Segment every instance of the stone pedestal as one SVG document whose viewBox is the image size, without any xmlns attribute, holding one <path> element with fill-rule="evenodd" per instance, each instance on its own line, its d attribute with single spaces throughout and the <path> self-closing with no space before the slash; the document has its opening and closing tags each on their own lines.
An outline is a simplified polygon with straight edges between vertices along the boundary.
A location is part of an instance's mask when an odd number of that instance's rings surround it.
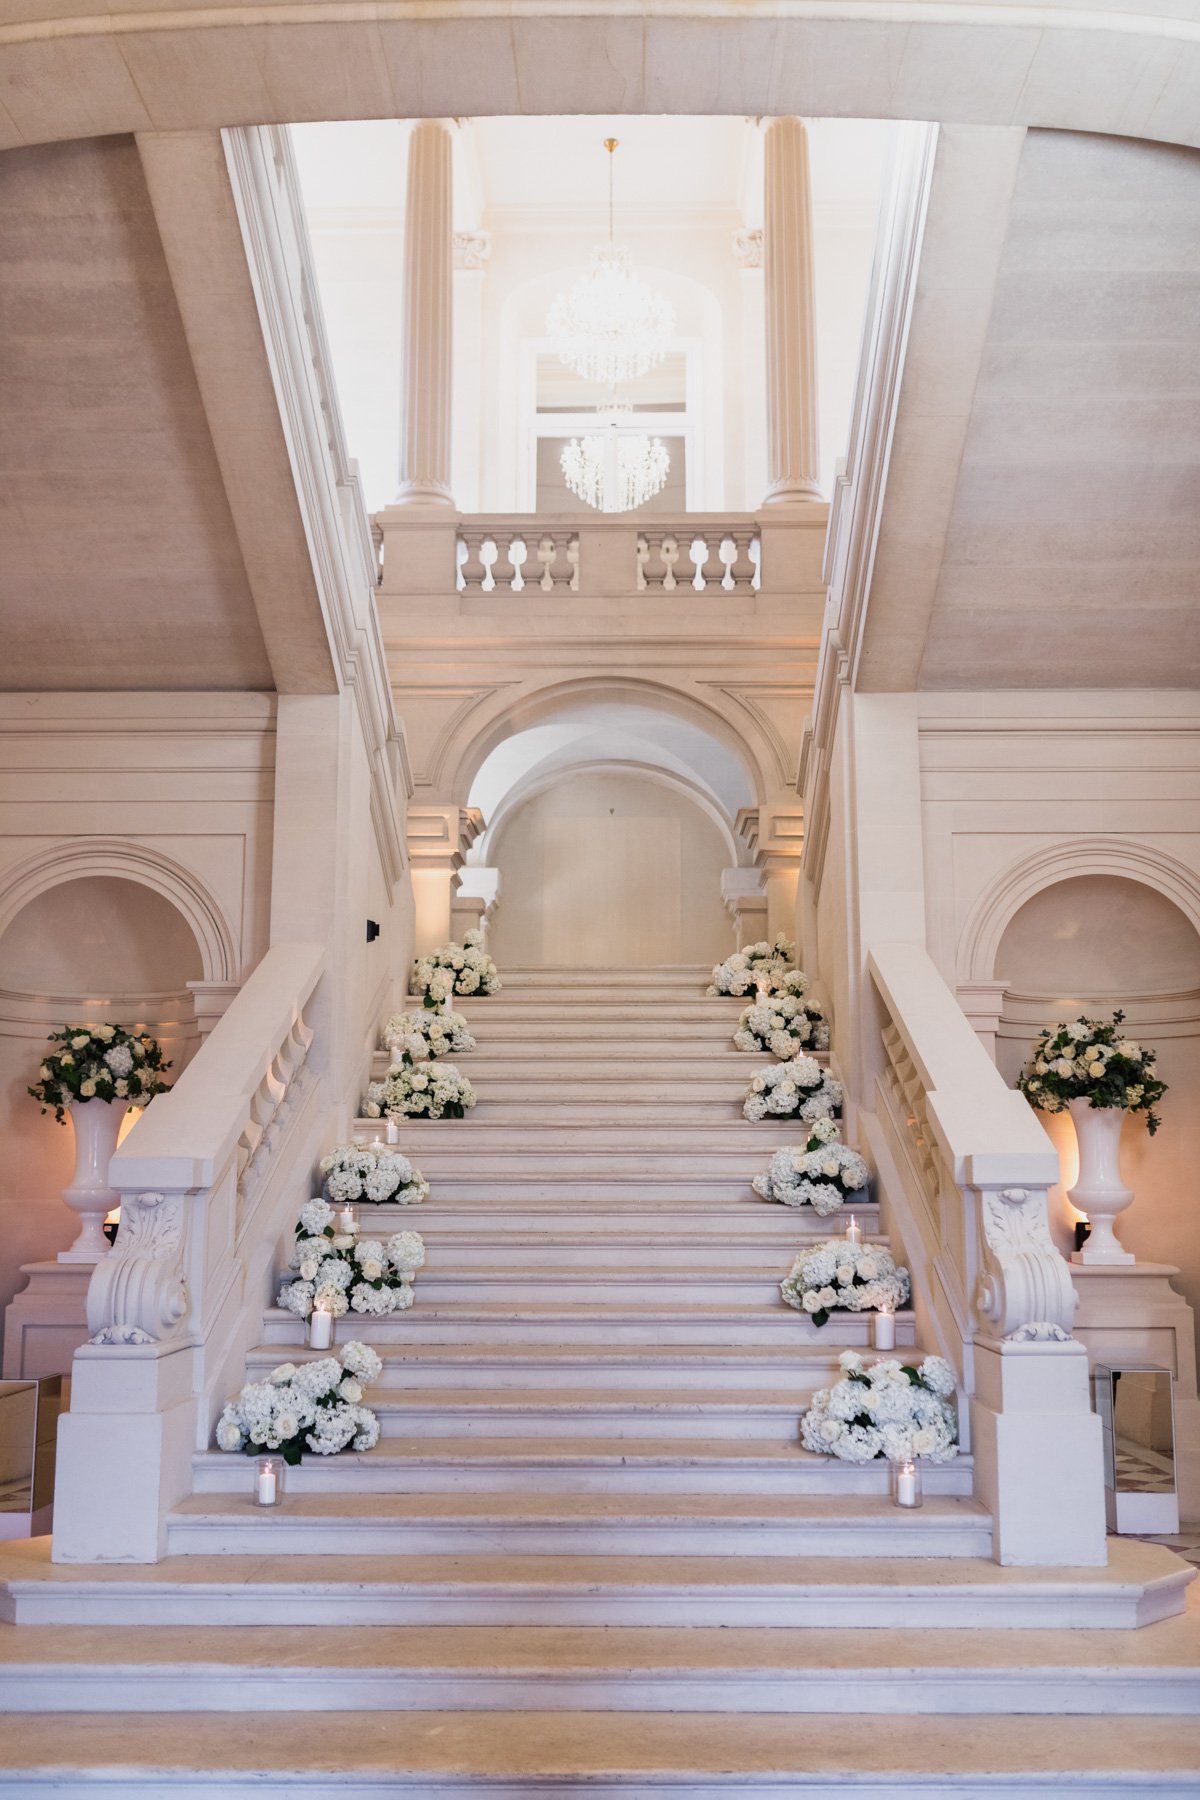
<svg viewBox="0 0 1200 1800">
<path fill-rule="evenodd" d="M 1179 1271 L 1175 1265 L 1139 1263 L 1124 1265 L 1072 1265 L 1070 1272 L 1079 1300 L 1073 1333 L 1086 1347 L 1090 1365 L 1152 1364 L 1174 1375 L 1175 1455 L 1181 1520 L 1188 1525 L 1200 1524 L 1200 1401 L 1198 1397 L 1194 1315 L 1186 1300 L 1169 1284 Z"/>
<path fill-rule="evenodd" d="M 3 1376 L 6 1380 L 54 1374 L 70 1375 L 74 1351 L 87 1340 L 86 1297 L 95 1264 L 63 1264 L 55 1260 L 35 1262 L 22 1266 L 22 1274 L 28 1277 L 27 1285 L 10 1301 L 5 1314 Z"/>
</svg>

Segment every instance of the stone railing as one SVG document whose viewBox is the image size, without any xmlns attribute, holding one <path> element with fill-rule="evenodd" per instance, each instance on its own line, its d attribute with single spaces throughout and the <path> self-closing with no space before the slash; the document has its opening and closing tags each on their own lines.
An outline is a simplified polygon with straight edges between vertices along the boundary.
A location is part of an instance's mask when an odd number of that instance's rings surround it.
<svg viewBox="0 0 1200 1800">
<path fill-rule="evenodd" d="M 325 953 L 319 945 L 299 944 L 272 948 L 220 1018 L 173 1089 L 153 1102 L 111 1159 L 109 1180 L 121 1196 L 121 1224 L 114 1249 L 98 1263 L 87 1294 L 89 1340 L 74 1358 L 71 1409 L 61 1423 L 54 1549 L 55 1560 L 153 1562 L 161 1552 L 164 1513 L 190 1488 L 192 1453 L 207 1446 L 216 1411 L 242 1378 L 245 1353 L 257 1336 L 282 1235 L 320 1140 L 319 1082 L 308 1061 L 313 1035 L 304 1018 L 324 969 Z"/>
<path fill-rule="evenodd" d="M 975 1453 L 978 1495 L 993 1509 L 998 1560 L 1026 1564 L 1104 1564 L 1106 1553 L 1100 1422 L 1090 1408 L 1087 1352 L 1070 1334 L 1077 1303 L 1068 1265 L 1051 1240 L 1046 1192 L 1058 1179 L 1058 1156 L 1030 1107 L 1001 1078 L 926 951 L 916 944 L 876 945 L 868 964 L 883 1047 L 873 1115 L 864 1112 L 863 1124 L 880 1173 L 881 1205 L 911 1267 L 921 1340 L 951 1360 L 961 1381 L 961 1435 Z"/>
<path fill-rule="evenodd" d="M 678 525 L 647 526 L 622 517 L 540 523 L 522 515 L 469 517 L 460 520 L 457 539 L 457 587 L 463 593 L 519 592 L 629 594 L 684 590 L 753 594 L 760 586 L 761 536 L 753 517 L 695 516 Z"/>
</svg>

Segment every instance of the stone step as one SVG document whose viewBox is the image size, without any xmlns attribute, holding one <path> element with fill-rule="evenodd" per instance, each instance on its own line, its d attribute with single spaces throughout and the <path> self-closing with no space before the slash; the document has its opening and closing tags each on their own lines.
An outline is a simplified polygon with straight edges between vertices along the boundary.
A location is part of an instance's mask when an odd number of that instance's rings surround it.
<svg viewBox="0 0 1200 1800">
<path fill-rule="evenodd" d="M 376 1390 L 421 1390 L 432 1387 L 537 1388 L 575 1392 L 582 1398 L 598 1387 L 628 1392 L 667 1386 L 675 1391 L 714 1388 L 776 1390 L 794 1398 L 834 1379 L 843 1340 L 762 1346 L 676 1346 L 545 1344 L 512 1346 L 409 1343 L 378 1347 L 384 1366 Z M 261 1379 L 281 1362 L 281 1345 L 259 1345 L 247 1357 L 247 1378 Z M 287 1350 L 288 1360 L 306 1360 L 322 1353 L 295 1345 Z"/>
<path fill-rule="evenodd" d="M 992 1553 L 991 1519 L 973 1500 L 935 1496 L 914 1513 L 902 1512 L 883 1496 L 851 1500 L 829 1497 L 772 1500 L 708 1496 L 668 1500 L 634 1496 L 513 1494 L 507 1495 L 287 1496 L 277 1509 L 259 1509 L 249 1501 L 249 1479 L 245 1495 L 190 1496 L 168 1518 L 167 1552 L 173 1555 L 431 1556 L 672 1557 L 889 1557 L 987 1558 Z"/>
<path fill-rule="evenodd" d="M 1181 1611 L 1192 1568 L 1159 1546 L 1123 1543 L 1107 1569 L 1013 1569 L 983 1559 L 926 1557 L 777 1557 L 365 1556 L 219 1555 L 169 1556 L 152 1565 L 32 1565 L 33 1575 L 5 1574 L 4 1610 L 16 1624 L 138 1625 L 445 1626 L 811 1626 L 819 1632 L 835 1621 L 842 1628 L 1021 1629 L 1031 1627 L 1131 1629 Z M 922 1528 L 911 1514 L 914 1538 Z"/>
<path fill-rule="evenodd" d="M 764 1201 L 747 1187 L 735 1201 L 686 1201 L 677 1194 L 663 1198 L 591 1200 L 581 1205 L 560 1188 L 545 1197 L 522 1194 L 519 1200 L 499 1187 L 490 1193 L 490 1201 L 457 1199 L 458 1183 L 441 1182 L 421 1206 L 357 1207 L 362 1234 L 385 1235 L 404 1228 L 418 1229 L 428 1244 L 461 1239 L 499 1247 L 509 1241 L 537 1243 L 581 1242 L 581 1254 L 610 1242 L 632 1244 L 647 1252 L 653 1244 L 700 1248 L 706 1245 L 739 1246 L 757 1256 L 764 1244 L 787 1246 L 843 1234 L 851 1211 L 868 1237 L 878 1237 L 878 1206 L 857 1200 L 823 1219 L 807 1207 L 793 1208 Z"/>
<path fill-rule="evenodd" d="M 416 1307 L 401 1320 L 419 1319 L 426 1310 L 460 1302 L 469 1305 L 569 1304 L 576 1300 L 594 1306 L 651 1309 L 655 1314 L 679 1306 L 692 1306 L 703 1312 L 710 1304 L 720 1311 L 733 1307 L 783 1307 L 779 1287 L 792 1262 L 786 1253 L 769 1263 L 742 1269 L 696 1265 L 680 1268 L 648 1268 L 629 1263 L 622 1267 L 580 1267 L 580 1263 L 539 1267 L 443 1266 L 432 1256 L 416 1278 Z M 806 1322 L 795 1309 L 787 1308 L 786 1317 L 798 1326 Z"/>
<path fill-rule="evenodd" d="M 551 1057 L 520 1040 L 485 1045 L 449 1058 L 470 1072 L 473 1081 L 525 1079 L 540 1085 L 562 1077 L 592 1079 L 606 1084 L 644 1078 L 661 1067 L 665 1056 L 661 1045 L 645 1041 L 632 1042 L 617 1055 L 599 1055 L 595 1041 L 585 1038 L 555 1044 Z M 671 1044 L 666 1054 L 674 1072 L 689 1078 L 745 1081 L 755 1069 L 769 1066 L 775 1059 L 766 1054 L 738 1051 L 730 1041 L 712 1044 L 680 1042 Z M 373 1073 L 380 1078 L 391 1064 L 391 1052 L 381 1048 L 373 1054 Z M 820 1062 L 828 1062 L 828 1052 L 815 1053 Z"/>
<path fill-rule="evenodd" d="M 603 986 L 615 979 L 634 981 L 645 978 L 704 989 L 711 981 L 712 965 L 704 963 L 686 964 L 560 965 L 506 965 L 500 974 L 507 988 L 532 986 L 561 987 Z"/>
<path fill-rule="evenodd" d="M 409 1311 L 377 1319 L 354 1313 L 336 1323 L 337 1341 L 361 1340 L 373 1345 L 419 1343 L 529 1344 L 574 1341 L 580 1344 L 703 1345 L 812 1343 L 821 1333 L 806 1315 L 780 1304 L 673 1305 L 667 1301 L 618 1303 L 448 1300 L 435 1304 L 420 1297 L 425 1276 L 419 1276 L 417 1302 Z M 264 1312 L 263 1343 L 284 1347 L 302 1344 L 306 1326 L 293 1313 L 275 1307 Z M 863 1349 L 869 1345 L 871 1329 L 869 1314 L 847 1314 L 838 1320 L 835 1332 L 844 1343 Z M 911 1331 L 911 1313 L 897 1314 L 898 1336 Z"/>
<path fill-rule="evenodd" d="M 789 1231 L 786 1217 L 781 1230 L 744 1243 L 710 1234 L 702 1242 L 693 1234 L 681 1239 L 627 1231 L 601 1235 L 585 1231 L 551 1234 L 506 1232 L 493 1225 L 480 1226 L 478 1235 L 446 1231 L 430 1224 L 424 1212 L 418 1224 L 430 1260 L 417 1281 L 423 1285 L 426 1274 L 489 1268 L 514 1274 L 535 1264 L 543 1270 L 607 1272 L 629 1268 L 665 1273 L 689 1268 L 740 1273 L 749 1268 L 762 1268 L 768 1255 L 775 1257 L 770 1269 L 776 1283 L 787 1273 L 796 1252 L 840 1233 L 836 1220 L 832 1230 L 813 1231 L 801 1217 Z M 385 1235 L 403 1227 L 360 1212 L 361 1235 Z M 885 1242 L 865 1232 L 865 1241 Z"/>
<path fill-rule="evenodd" d="M 747 1169 L 745 1157 L 737 1157 L 735 1167 L 713 1170 L 713 1157 L 664 1157 L 648 1171 L 644 1157 L 588 1157 L 590 1167 L 580 1170 L 582 1158 L 555 1153 L 539 1158 L 535 1151 L 523 1158 L 513 1152 L 496 1152 L 491 1155 L 463 1154 L 425 1142 L 419 1146 L 402 1140 L 400 1146 L 433 1182 L 432 1202 L 448 1209 L 486 1207 L 514 1218 L 529 1215 L 533 1208 L 573 1206 L 577 1217 L 584 1206 L 590 1219 L 612 1208 L 676 1217 L 683 1206 L 697 1213 L 725 1214 L 734 1209 L 765 1215 L 790 1215 L 792 1210 L 761 1199 L 750 1186 L 753 1175 L 768 1167 L 771 1150 L 753 1156 Z M 407 1208 L 408 1220 L 429 1216 L 429 1209 Z M 871 1212 L 870 1204 L 855 1197 L 854 1211 Z M 629 1166 L 613 1167 L 618 1160 Z"/>
<path fill-rule="evenodd" d="M 506 1128 L 532 1147 L 557 1140 L 563 1132 L 588 1127 L 622 1136 L 632 1131 L 636 1142 L 650 1143 L 660 1121 L 668 1119 L 675 1132 L 694 1127 L 703 1134 L 719 1127 L 753 1129 L 743 1120 L 743 1102 L 749 1084 L 726 1084 L 720 1096 L 697 1096 L 683 1091 L 676 1097 L 662 1090 L 670 1084 L 657 1083 L 655 1090 L 609 1095 L 564 1092 L 560 1084 L 547 1082 L 543 1094 L 519 1084 L 507 1098 L 480 1089 L 473 1072 L 463 1069 L 476 1087 L 479 1103 L 463 1121 L 408 1120 L 401 1129 L 459 1124 L 474 1132 Z M 375 1122 L 361 1117 L 356 1123 L 359 1130 Z"/>
<path fill-rule="evenodd" d="M 854 1773 L 865 1775 L 872 1741 L 901 1745 L 892 1774 L 917 1797 L 932 1791 L 902 1765 L 906 1735 L 923 1715 L 925 1739 L 936 1729 L 939 1749 L 958 1727 L 988 1735 L 998 1714 L 1011 1737 L 1029 1750 L 1030 1715 L 1058 1714 L 1038 1762 L 1054 1774 L 1053 1755 L 1077 1718 L 1089 1718 L 1111 1752 L 1112 1726 L 1122 1714 L 1181 1721 L 1153 1729 L 1176 1744 L 1200 1711 L 1200 1609 L 1135 1631 L 1027 1629 L 982 1636 L 969 1630 L 804 1628 L 510 1627 L 502 1635 L 473 1627 L 308 1625 L 300 1644 L 289 1627 L 109 1627 L 99 1655 L 91 1628 L 28 1626 L 0 1637 L 0 1713 L 57 1713 L 68 1695 L 72 1715 L 126 1711 L 131 1755 L 142 1742 L 147 1712 L 235 1713 L 212 1768 L 236 1752 L 246 1713 L 406 1712 L 392 1739 L 407 1744 L 424 1708 L 455 1712 L 454 1733 L 470 1735 L 473 1714 L 523 1710 L 532 1732 L 546 1730 L 538 1714 L 657 1714 L 656 1724 L 697 1730 L 696 1720 L 666 1716 L 705 1714 L 702 1743 L 721 1716 L 771 1714 L 762 1727 L 786 1731 L 787 1715 L 829 1715 L 830 1731 L 811 1735 L 793 1792 L 805 1792 L 821 1747 L 843 1742 L 854 1715 Z M 300 1716 L 268 1733 L 274 1743 L 303 1738 L 311 1722 Z M 361 1737 L 339 1766 L 339 1790 L 361 1761 Z M 750 1719 L 746 1718 L 732 1768 L 747 1771 Z M 695 1741 L 682 1745 L 681 1771 L 696 1768 Z M 995 1758 L 984 1786 L 971 1792 L 995 1793 Z M 27 1733 L 38 1744 L 45 1722 L 30 1719 Z M 63 1719 L 69 1748 L 81 1719 Z M 321 1723 L 337 1737 L 345 1722 L 331 1716 Z M 102 1747 L 105 1721 L 91 1719 Z M 1117 1758 L 1111 1771 L 1115 1780 L 1128 1765 Z M 739 1773 L 737 1793 L 752 1777 Z M 948 1714 L 931 1727 L 928 1714 Z"/>
<path fill-rule="evenodd" d="M 670 1176 L 679 1184 L 713 1173 L 750 1175 L 765 1167 L 776 1150 L 796 1145 L 796 1121 L 754 1124 L 736 1118 L 714 1124 L 695 1120 L 666 1129 L 634 1121 L 625 1124 L 590 1121 L 552 1127 L 490 1120 L 485 1112 L 480 1119 L 469 1113 L 466 1119 L 409 1119 L 402 1121 L 400 1146 L 428 1174 L 434 1158 L 475 1159 L 477 1164 L 495 1166 L 498 1171 L 520 1166 L 530 1174 L 566 1177 L 604 1172 L 634 1176 Z M 361 1119 L 355 1125 L 355 1140 L 369 1143 L 376 1121 Z"/>
<path fill-rule="evenodd" d="M 633 1034 L 643 1025 L 649 1033 L 664 1025 L 710 1027 L 716 1035 L 733 1029 L 738 1015 L 754 998 L 708 997 L 701 991 L 693 994 L 648 988 L 643 992 L 631 987 L 621 990 L 566 990 L 552 994 L 545 990 L 505 991 L 493 996 L 456 995 L 453 1008 L 464 1013 L 476 1033 L 500 1023 L 520 1023 L 532 1036 L 543 1022 L 565 1021 L 577 1030 L 593 1022 L 610 1022 Z M 421 1003 L 409 997 L 408 1010 L 421 1010 Z"/>
<path fill-rule="evenodd" d="M 708 1003 L 708 1010 L 679 1006 L 640 1010 L 606 1007 L 565 1009 L 553 1004 L 538 1007 L 514 1005 L 503 1008 L 498 1000 L 485 1003 L 463 1002 L 461 1009 L 481 1049 L 516 1041 L 531 1050 L 542 1044 L 548 1049 L 561 1041 L 595 1045 L 604 1042 L 619 1047 L 619 1054 L 638 1043 L 662 1046 L 662 1054 L 670 1054 L 674 1042 L 689 1042 L 710 1051 L 731 1045 L 742 1007 L 728 1002 Z"/>
<path fill-rule="evenodd" d="M 753 1071 L 746 1063 L 717 1076 L 617 1074 L 606 1078 L 572 1076 L 543 1061 L 539 1073 L 507 1073 L 493 1065 L 490 1073 L 473 1057 L 468 1065 L 466 1059 L 456 1059 L 460 1072 L 469 1077 L 489 1118 L 529 1116 L 531 1122 L 557 1123 L 560 1109 L 570 1108 L 570 1116 L 612 1119 L 618 1110 L 670 1107 L 677 1117 L 740 1118 L 742 1102 Z M 382 1080 L 387 1068 L 378 1069 L 377 1078 Z"/>
<path fill-rule="evenodd" d="M 295 1494 L 566 1493 L 663 1495 L 886 1495 L 889 1471 L 881 1460 L 863 1466 L 811 1454 L 793 1443 L 720 1439 L 578 1438 L 519 1440 L 496 1437 L 392 1439 L 368 1452 L 325 1458 L 310 1456 L 287 1474 L 288 1491 Z M 244 1455 L 197 1451 L 193 1461 L 195 1493 L 248 1494 L 252 1471 Z M 923 1472 L 925 1495 L 971 1495 L 973 1473 L 971 1459 L 963 1454 L 944 1465 L 929 1465 Z"/>
<path fill-rule="evenodd" d="M 150 1730 L 126 1691 L 110 1714 L 0 1719 L 0 1761 L 12 1800 L 95 1800 L 97 1793 L 161 1800 L 168 1793 L 210 1791 L 224 1800 L 259 1800 L 266 1789 L 286 1800 L 335 1790 L 345 1800 L 563 1800 L 585 1789 L 590 1800 L 721 1800 L 759 1793 L 796 1800 L 845 1800 L 849 1791 L 874 1800 L 890 1794 L 942 1800 L 1112 1800 L 1146 1792 L 1161 1800 L 1194 1800 L 1200 1778 L 1200 1723 L 1181 1717 L 1169 1729 L 1140 1718 L 1015 1719 L 1008 1715 L 938 1719 L 861 1715 L 849 1721 L 833 1718 L 762 1718 L 698 1707 L 705 1714 L 562 1709 L 543 1712 L 470 1710 L 406 1711 L 401 1729 L 365 1710 L 297 1716 L 280 1729 L 269 1713 L 208 1711 L 187 1720 L 186 1730 Z M 391 1705 L 367 1670 L 361 1707 Z M 768 1694 L 806 1685 L 787 1673 L 765 1687 Z M 135 1663 L 135 1681 L 141 1693 L 154 1690 Z M 358 1671 L 340 1671 L 342 1688 L 353 1688 Z M 301 1669 L 295 1678 L 301 1694 L 314 1690 Z M 521 1706 L 537 1685 L 517 1693 L 509 1705 Z M 292 1679 L 290 1664 L 276 1678 L 285 1691 Z M 245 1691 L 262 1695 L 266 1684 L 259 1679 Z"/>
</svg>

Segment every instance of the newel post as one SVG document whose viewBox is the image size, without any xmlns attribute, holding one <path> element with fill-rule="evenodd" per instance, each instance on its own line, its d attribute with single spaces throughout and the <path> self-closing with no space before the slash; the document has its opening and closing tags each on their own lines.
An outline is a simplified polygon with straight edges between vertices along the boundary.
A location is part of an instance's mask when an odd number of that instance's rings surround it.
<svg viewBox="0 0 1200 1800">
<path fill-rule="evenodd" d="M 976 1465 L 976 1493 L 993 1511 L 995 1559 L 1006 1565 L 1103 1566 L 1107 1561 L 1101 1421 L 1091 1408 L 1088 1354 L 1084 1345 L 1070 1335 L 1077 1299 L 1068 1267 L 1049 1235 L 1045 1189 L 989 1184 L 969 1168 L 966 1188 L 978 1273 L 973 1299 L 974 1392 L 971 1403 L 972 1442 Z"/>
</svg>

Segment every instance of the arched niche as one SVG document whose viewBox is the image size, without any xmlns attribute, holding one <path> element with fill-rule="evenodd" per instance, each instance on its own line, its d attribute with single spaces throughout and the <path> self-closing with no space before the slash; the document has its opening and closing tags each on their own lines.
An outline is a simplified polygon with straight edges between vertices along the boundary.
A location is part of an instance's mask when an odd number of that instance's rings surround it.
<svg viewBox="0 0 1200 1800">
<path fill-rule="evenodd" d="M 732 925 L 721 897 L 721 873 L 728 865 L 728 841 L 710 811 L 679 783 L 627 765 L 611 764 L 602 767 L 569 769 L 534 790 L 500 821 L 488 858 L 500 874 L 500 903 L 489 928 L 491 950 L 502 965 L 616 966 L 715 962 L 733 949 Z"/>
<path fill-rule="evenodd" d="M 176 1080 L 199 1042 L 189 982 L 206 977 L 204 951 L 189 918 L 154 885 L 109 874 L 82 874 L 54 883 L 40 877 L 22 906 L 9 910 L 0 937 L 0 1130 L 9 1152 L 0 1173 L 0 1224 L 7 1252 L 0 1273 L 0 1306 L 23 1284 L 21 1264 L 51 1257 L 74 1237 L 78 1222 L 59 1199 L 73 1167 L 73 1132 L 43 1113 L 25 1090 L 36 1074 L 50 1030 L 74 1022 L 143 1025 L 159 1038 L 172 1065 L 169 1079 Z"/>
<path fill-rule="evenodd" d="M 1181 888 L 1176 899 L 1148 881 L 1101 870 L 1057 880 L 1032 892 L 1014 911 L 997 939 L 992 977 L 1006 985 L 997 1038 L 997 1063 L 1007 1080 L 1014 1082 L 1042 1026 L 1081 1014 L 1104 1017 L 1121 1007 L 1129 1034 L 1156 1049 L 1159 1072 L 1170 1088 L 1161 1108 L 1163 1127 L 1153 1140 L 1137 1117 L 1127 1119 L 1122 1135 L 1122 1168 L 1138 1199 L 1119 1225 L 1119 1236 L 1140 1260 L 1179 1264 L 1183 1289 L 1193 1306 L 1200 1308 L 1200 1242 L 1194 1226 L 1194 1172 L 1200 1153 L 1200 934 L 1184 907 L 1189 897 Z M 1078 1170 L 1075 1131 L 1067 1115 L 1039 1115 L 1060 1154 L 1063 1181 L 1052 1197 L 1051 1216 L 1059 1246 L 1068 1251 L 1076 1215 L 1064 1196 Z"/>
</svg>

